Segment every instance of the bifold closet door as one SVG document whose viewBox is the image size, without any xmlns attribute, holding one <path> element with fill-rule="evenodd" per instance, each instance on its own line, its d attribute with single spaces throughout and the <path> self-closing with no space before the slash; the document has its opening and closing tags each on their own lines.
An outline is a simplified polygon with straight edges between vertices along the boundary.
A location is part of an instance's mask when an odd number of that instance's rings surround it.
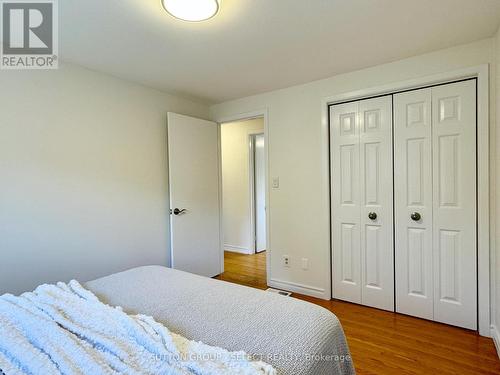
<svg viewBox="0 0 500 375">
<path fill-rule="evenodd" d="M 394 95 L 394 120 L 395 216 L 396 311 L 402 313 L 432 320 L 434 303 L 433 296 L 434 287 L 433 282 L 433 246 L 432 235 L 433 229 L 432 218 L 433 214 L 432 165 L 432 109 L 431 88 L 411 91 Z"/>
<path fill-rule="evenodd" d="M 362 304 L 387 310 L 394 311 L 394 253 L 393 230 L 393 185 L 392 140 L 392 95 L 377 98 L 359 101 L 360 153 L 360 189 L 361 215 L 360 219 L 361 237 L 361 258 Z"/>
<path fill-rule="evenodd" d="M 468 80 L 394 95 L 395 173 L 395 217 L 396 311 L 470 329 L 477 329 L 476 177 L 476 80 Z"/>
<path fill-rule="evenodd" d="M 471 329 L 477 329 L 477 252 L 476 227 L 477 223 L 476 212 L 476 80 L 460 82 L 432 88 L 433 127 L 432 131 L 433 153 L 433 198 L 434 288 L 434 320 Z"/>
<path fill-rule="evenodd" d="M 332 258 L 333 284 L 333 295 L 338 299 L 361 304 L 361 276 L 360 221 L 360 198 L 359 127 L 358 114 L 359 102 L 330 106 L 331 164 L 332 213 L 331 227 L 333 250 Z"/>
<path fill-rule="evenodd" d="M 392 96 L 387 96 L 334 106 L 330 107 L 331 145 L 331 177 L 332 197 L 333 289 L 335 298 L 393 311 L 394 307 L 393 227 L 392 129 Z"/>
</svg>

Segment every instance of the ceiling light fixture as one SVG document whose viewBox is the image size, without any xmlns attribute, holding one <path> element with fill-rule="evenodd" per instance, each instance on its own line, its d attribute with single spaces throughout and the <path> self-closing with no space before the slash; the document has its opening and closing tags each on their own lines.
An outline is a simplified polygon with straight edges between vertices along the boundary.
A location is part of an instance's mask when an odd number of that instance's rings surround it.
<svg viewBox="0 0 500 375">
<path fill-rule="evenodd" d="M 219 9 L 220 0 L 162 0 L 162 3 L 166 11 L 173 16 L 184 21 L 197 22 L 209 19 L 215 16 Z"/>
</svg>

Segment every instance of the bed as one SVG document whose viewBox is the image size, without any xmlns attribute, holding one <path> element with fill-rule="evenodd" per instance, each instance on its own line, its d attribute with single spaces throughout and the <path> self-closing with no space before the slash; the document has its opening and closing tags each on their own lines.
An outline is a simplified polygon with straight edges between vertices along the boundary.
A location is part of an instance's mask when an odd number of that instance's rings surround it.
<svg viewBox="0 0 500 375">
<path fill-rule="evenodd" d="M 345 337 L 339 321 L 330 311 L 316 305 L 293 298 L 287 297 L 159 266 L 148 266 L 133 269 L 88 282 L 84 286 L 94 293 L 102 302 L 114 306 L 120 306 L 129 314 L 144 314 L 152 316 L 156 321 L 163 324 L 171 330 L 189 339 L 224 348 L 231 351 L 242 350 L 269 364 L 273 365 L 279 374 L 293 375 L 353 374 L 354 370 Z"/>
</svg>

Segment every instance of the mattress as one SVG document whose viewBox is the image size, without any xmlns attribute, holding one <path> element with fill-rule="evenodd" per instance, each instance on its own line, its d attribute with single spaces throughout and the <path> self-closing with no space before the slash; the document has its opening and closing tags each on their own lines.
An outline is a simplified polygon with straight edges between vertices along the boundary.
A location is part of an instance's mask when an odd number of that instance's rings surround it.
<svg viewBox="0 0 500 375">
<path fill-rule="evenodd" d="M 274 366 L 279 374 L 292 375 L 355 374 L 343 330 L 339 321 L 333 313 L 319 306 L 293 298 L 221 281 L 159 266 L 148 266 L 133 269 L 88 282 L 84 285 L 98 296 L 103 302 L 113 306 L 120 306 L 128 313 L 149 315 L 175 332 L 189 339 L 224 348 L 231 351 L 242 350 Z"/>
</svg>

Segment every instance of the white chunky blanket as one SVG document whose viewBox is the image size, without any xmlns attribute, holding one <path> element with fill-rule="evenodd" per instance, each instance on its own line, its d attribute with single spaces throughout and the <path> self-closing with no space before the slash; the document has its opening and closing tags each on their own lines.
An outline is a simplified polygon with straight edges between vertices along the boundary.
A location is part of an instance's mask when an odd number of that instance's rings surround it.
<svg viewBox="0 0 500 375">
<path fill-rule="evenodd" d="M 49 375 L 54 374 L 143 374 L 166 375 L 189 374 L 207 375 L 224 374 L 240 375 L 261 374 L 276 374 L 275 370 L 264 362 L 251 361 L 244 352 L 231 352 L 187 339 L 170 331 L 150 317 L 142 315 L 129 316 L 118 307 L 114 308 L 100 302 L 95 295 L 73 280 L 68 284 L 42 285 L 33 292 L 26 293 L 18 297 L 7 294 L 0 297 L 0 368 L 6 375 L 17 374 Z"/>
</svg>

